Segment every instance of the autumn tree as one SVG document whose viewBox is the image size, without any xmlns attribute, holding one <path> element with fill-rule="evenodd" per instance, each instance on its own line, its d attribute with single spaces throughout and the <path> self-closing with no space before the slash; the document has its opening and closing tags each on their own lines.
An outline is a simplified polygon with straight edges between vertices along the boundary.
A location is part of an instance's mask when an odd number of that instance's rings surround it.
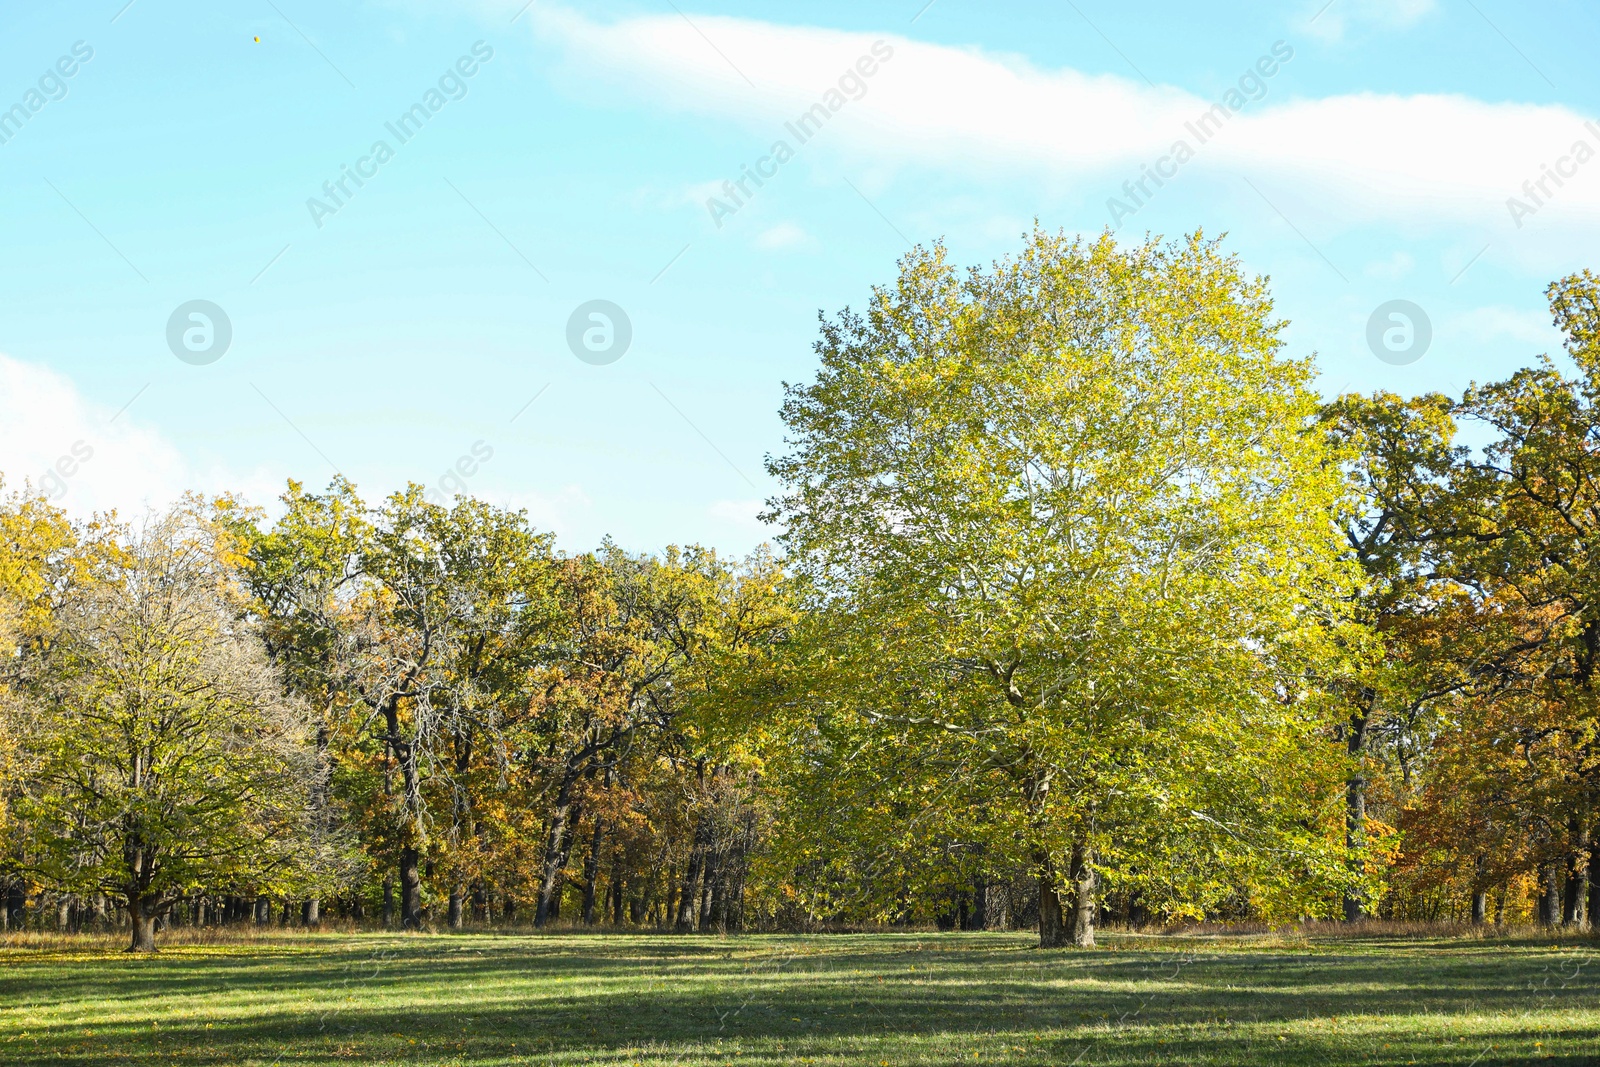
<svg viewBox="0 0 1600 1067">
<path fill-rule="evenodd" d="M 1458 413 L 1492 434 L 1488 447 L 1462 461 L 1458 477 L 1459 519 L 1448 546 L 1461 578 L 1520 606 L 1527 618 L 1539 620 L 1538 632 L 1524 634 L 1509 651 L 1522 658 L 1515 671 L 1520 684 L 1534 688 L 1536 697 L 1515 706 L 1540 712 L 1518 726 L 1524 741 L 1558 753 L 1567 804 L 1563 826 L 1551 828 L 1542 865 L 1548 921 L 1556 921 L 1554 883 L 1564 874 L 1559 920 L 1575 926 L 1600 909 L 1600 850 L 1592 846 L 1600 816 L 1600 686 L 1600 440 L 1600 279 L 1586 270 L 1553 283 L 1547 291 L 1554 320 L 1576 373 L 1564 373 L 1549 356 L 1501 381 L 1467 390 Z M 1551 706 L 1562 709 L 1552 720 L 1547 711 Z"/>
<path fill-rule="evenodd" d="M 44 498 L 26 493 L 13 493 L 0 498 L 0 850 L 0 887 L 6 889 L 0 902 L 0 921 L 9 922 L 13 914 L 20 917 L 27 894 L 20 846 L 9 833 L 17 828 L 9 817 L 11 805 L 31 772 L 22 741 L 37 708 L 29 698 L 29 682 L 45 674 L 59 627 L 61 605 L 94 576 L 96 563 L 107 549 L 103 525 L 91 522 L 80 527 Z"/>
<path fill-rule="evenodd" d="M 1573 374 L 1548 356 L 1502 381 L 1471 387 L 1458 402 L 1435 394 L 1408 400 L 1387 394 L 1342 398 L 1328 408 L 1328 424 L 1347 461 L 1354 506 L 1346 510 L 1348 551 L 1364 570 L 1356 611 L 1379 649 L 1367 668 L 1340 684 L 1351 710 L 1341 729 L 1355 763 L 1347 792 L 1350 835 L 1360 837 L 1373 737 L 1398 764 L 1401 789 L 1387 789 L 1411 832 L 1403 867 L 1446 872 L 1470 887 L 1474 918 L 1486 916 L 1486 891 L 1518 862 L 1538 868 L 1543 921 L 1580 923 L 1599 868 L 1590 841 L 1596 830 L 1595 671 L 1600 664 L 1600 607 L 1595 598 L 1600 422 L 1597 392 L 1600 279 L 1586 272 L 1557 281 L 1548 291 L 1555 323 L 1565 333 Z M 1456 423 L 1467 423 L 1480 447 L 1464 445 Z M 1347 916 L 1360 916 L 1361 902 L 1347 900 Z"/>
<path fill-rule="evenodd" d="M 257 636 L 239 615 L 242 602 L 229 561 L 228 535 L 189 506 L 150 520 L 130 537 L 103 574 L 63 605 L 48 676 L 34 680 L 37 714 L 28 732 L 31 770 L 19 805 L 31 865 L 43 879 L 68 890 L 104 893 L 125 905 L 132 923 L 131 951 L 154 951 L 155 923 L 184 895 L 201 888 L 231 888 L 289 876 L 304 859 L 308 804 L 316 771 L 303 704 L 285 697 L 281 680 L 269 666 Z"/>
<path fill-rule="evenodd" d="M 430 850 L 455 845 L 454 866 L 459 868 L 473 832 L 472 785 L 481 779 L 477 759 L 503 759 L 506 748 L 495 741 L 504 716 L 521 701 L 526 649 L 538 641 L 539 591 L 549 539 L 532 531 L 523 515 L 462 498 L 450 508 L 428 502 L 417 485 L 371 508 L 341 479 L 322 494 L 309 494 L 293 483 L 284 498 L 286 512 L 271 530 L 256 534 L 251 549 L 251 582 L 271 646 L 300 690 L 326 707 L 326 729 L 341 733 L 339 759 L 357 778 L 365 771 L 383 777 L 382 788 L 365 790 L 364 818 L 370 846 L 392 846 L 401 892 L 401 922 L 414 929 L 422 922 L 422 865 Z M 459 914 L 461 886 L 451 887 L 454 913 Z M 393 801 L 374 810 L 369 801 L 382 795 Z"/>
<path fill-rule="evenodd" d="M 318 774 L 312 796 L 313 834 L 323 843 L 337 848 L 333 791 L 335 754 L 330 748 L 342 714 L 345 616 L 359 580 L 359 552 L 366 529 L 361 503 L 348 483 L 339 478 L 324 495 L 307 495 L 299 483 L 291 481 L 283 497 L 284 515 L 270 530 L 262 531 L 259 512 L 233 507 L 220 516 L 240 544 L 242 578 L 265 650 L 284 681 L 287 692 L 305 702 L 313 718 L 317 758 L 327 773 Z M 303 921 L 314 926 L 320 918 L 320 899 L 313 893 L 304 905 Z"/>
<path fill-rule="evenodd" d="M 1352 617 L 1360 626 L 1342 631 L 1355 640 L 1343 669 L 1327 680 L 1347 709 L 1331 730 L 1350 761 L 1345 788 L 1345 839 L 1353 874 L 1377 876 L 1368 828 L 1369 788 L 1389 757 L 1404 761 L 1411 750 L 1426 746 L 1430 705 L 1469 686 L 1500 648 L 1484 631 L 1495 628 L 1478 592 L 1453 580 L 1448 566 L 1441 571 L 1441 543 L 1456 521 L 1455 475 L 1462 457 L 1450 398 L 1435 393 L 1409 399 L 1380 391 L 1368 397 L 1351 394 L 1336 399 L 1323 411 L 1323 422 L 1347 475 L 1347 493 L 1338 512 L 1347 556 L 1359 570 L 1360 582 L 1352 590 Z M 1353 922 L 1370 916 L 1371 878 L 1353 877 L 1343 899 L 1344 919 Z"/>
<path fill-rule="evenodd" d="M 895 284 L 875 291 L 865 317 L 847 312 L 823 323 L 816 382 L 790 387 L 783 410 L 790 450 L 768 466 L 787 489 L 771 508 L 795 564 L 817 592 L 811 607 L 830 650 L 819 695 L 845 730 L 881 729 L 945 766 L 965 766 L 959 803 L 983 812 L 986 848 L 1024 858 L 1039 879 L 1041 944 L 1091 944 L 1101 883 L 1152 875 L 1139 840 L 1240 870 L 1287 853 L 1305 888 L 1293 908 L 1327 885 L 1326 782 L 1310 749 L 1322 708 L 1305 675 L 1340 618 L 1347 581 L 1331 516 L 1341 487 L 1314 420 L 1310 361 L 1287 359 L 1265 285 L 1202 237 L 1118 247 L 1109 235 L 1088 242 L 1034 231 L 1018 256 L 959 276 L 940 247 L 910 253 Z"/>
<path fill-rule="evenodd" d="M 590 855 L 595 856 L 606 831 L 595 802 L 607 790 L 626 786 L 638 759 L 690 760 L 703 769 L 715 760 L 705 733 L 715 729 L 712 694 L 722 674 L 765 645 L 789 621 L 773 561 L 760 553 L 738 568 L 703 548 L 669 549 L 662 557 L 634 556 L 608 544 L 599 554 L 564 559 L 554 571 L 559 610 L 525 731 L 524 766 L 547 782 L 548 819 L 535 922 L 542 925 L 552 916 L 575 840 L 573 831 L 587 795 L 592 809 Z M 697 817 L 696 841 L 684 869 L 677 926 L 695 928 L 686 903 L 706 882 L 709 822 Z"/>
</svg>

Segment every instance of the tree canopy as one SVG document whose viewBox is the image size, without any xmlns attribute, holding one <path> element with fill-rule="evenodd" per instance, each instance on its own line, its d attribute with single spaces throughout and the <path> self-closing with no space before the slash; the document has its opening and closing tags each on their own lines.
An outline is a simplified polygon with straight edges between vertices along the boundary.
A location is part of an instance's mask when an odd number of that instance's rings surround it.
<svg viewBox="0 0 1600 1067">
<path fill-rule="evenodd" d="M 1600 702 L 1600 278 L 1585 272 L 1555 282 L 1547 295 L 1567 348 L 1460 395 L 1319 397 L 1313 358 L 1288 351 L 1268 287 L 1214 239 L 1079 239 L 1035 228 L 1012 257 L 962 271 L 942 245 L 915 248 L 863 307 L 822 317 L 814 379 L 785 387 L 783 447 L 769 459 L 773 543 L 737 560 L 700 545 L 570 550 L 520 512 L 462 495 L 442 504 L 416 484 L 370 499 L 341 477 L 319 491 L 293 481 L 272 509 L 195 496 L 140 519 L 69 516 L 26 488 L 0 497 L 0 919 L 21 923 L 52 902 L 62 924 L 125 922 L 133 949 L 150 951 L 165 922 L 375 920 L 403 928 L 524 920 L 692 930 L 891 924 L 1037 927 L 1042 946 L 1093 946 L 1097 924 L 1197 919 L 1510 917 L 1579 926 L 1600 912 Z"/>
</svg>

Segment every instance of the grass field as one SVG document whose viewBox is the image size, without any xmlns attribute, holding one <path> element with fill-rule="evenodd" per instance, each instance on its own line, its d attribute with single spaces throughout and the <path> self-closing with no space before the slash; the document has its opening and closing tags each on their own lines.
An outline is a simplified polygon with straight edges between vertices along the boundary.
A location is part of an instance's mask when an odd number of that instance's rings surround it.
<svg viewBox="0 0 1600 1067">
<path fill-rule="evenodd" d="M 1454 939 L 1110 936 L 1099 950 L 1040 952 L 1029 935 L 965 934 L 788 936 L 502 936 L 480 935 L 287 934 L 208 945 L 169 944 L 156 958 L 127 958 L 112 940 L 41 939 L 0 950 L 0 1064 L 550 1064 L 725 1065 L 790 1064 L 1419 1064 L 1600 1063 L 1600 955 L 1594 942 Z"/>
</svg>

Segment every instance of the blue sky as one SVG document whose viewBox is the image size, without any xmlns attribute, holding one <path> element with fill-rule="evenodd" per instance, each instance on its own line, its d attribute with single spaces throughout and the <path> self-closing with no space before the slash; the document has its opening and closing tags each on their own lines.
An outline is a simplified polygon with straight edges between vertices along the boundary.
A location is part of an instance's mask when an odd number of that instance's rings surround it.
<svg viewBox="0 0 1600 1067">
<path fill-rule="evenodd" d="M 339 469 L 374 497 L 412 480 L 466 490 L 528 512 L 575 550 L 611 535 L 636 550 L 693 540 L 741 553 L 767 536 L 753 517 L 772 486 L 761 461 L 782 446 L 781 383 L 811 377 L 817 313 L 863 303 L 871 285 L 890 281 L 906 243 L 945 239 L 957 263 L 983 263 L 1014 250 L 1031 221 L 1092 235 L 1117 219 L 1119 237 L 1222 231 L 1251 269 L 1270 276 L 1293 354 L 1317 353 L 1324 389 L 1451 390 L 1502 375 L 1557 347 L 1541 292 L 1551 279 L 1590 264 L 1600 226 L 1600 165 L 1575 147 L 1600 145 L 1592 56 L 1600 45 L 1600 13 L 1574 0 L 1348 0 L 1266 3 L 725 3 L 374 2 L 99 0 L 0 10 L 0 109 L 23 105 L 0 146 L 0 466 L 13 487 L 88 449 L 49 485 L 71 510 L 160 504 L 184 488 L 237 488 L 268 504 L 289 476 L 320 485 Z M 1434 336 L 1423 358 L 1399 367 L 1376 358 L 1366 339 L 1373 310 L 1398 298 L 1423 308 Z M 576 359 L 566 340 L 573 309 L 598 298 L 623 308 L 633 329 L 628 351 L 604 366 Z M 227 352 L 200 366 L 174 358 L 166 333 L 174 309 L 196 299 L 221 306 L 233 328 Z M 773 176 L 717 218 L 706 201 L 758 163 Z M 785 127 L 842 83 L 842 104 L 803 145 Z M 387 127 L 432 90 L 439 108 L 404 143 Z M 1233 91 L 1239 104 L 1202 144 L 1186 129 Z M 323 188 L 358 166 L 371 176 L 331 199 Z M 1148 166 L 1174 176 L 1129 199 Z M 783 139 L 794 158 L 762 163 Z M 1193 150 L 1180 167 L 1170 160 L 1179 139 Z"/>
</svg>

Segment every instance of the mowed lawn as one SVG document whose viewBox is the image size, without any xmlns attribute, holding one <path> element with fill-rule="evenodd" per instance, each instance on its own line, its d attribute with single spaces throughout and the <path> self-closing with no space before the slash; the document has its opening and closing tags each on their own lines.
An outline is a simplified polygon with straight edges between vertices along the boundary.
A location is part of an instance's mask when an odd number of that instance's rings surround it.
<svg viewBox="0 0 1600 1067">
<path fill-rule="evenodd" d="M 1038 951 L 1028 935 L 964 934 L 790 936 L 468 935 L 290 934 L 218 945 L 168 945 L 157 958 L 127 958 L 109 940 L 0 950 L 0 1062 L 11 1064 L 524 1064 L 1156 1064 L 1600 1064 L 1600 957 L 1593 942 L 1161 937 L 1112 936 L 1095 952 Z"/>
</svg>

